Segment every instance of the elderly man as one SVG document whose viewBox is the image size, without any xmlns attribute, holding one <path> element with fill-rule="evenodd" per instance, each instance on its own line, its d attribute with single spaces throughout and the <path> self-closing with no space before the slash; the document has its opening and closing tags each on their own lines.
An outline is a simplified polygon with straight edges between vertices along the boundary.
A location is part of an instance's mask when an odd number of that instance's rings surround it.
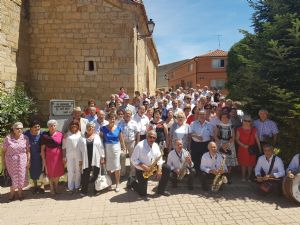
<svg viewBox="0 0 300 225">
<path fill-rule="evenodd" d="M 256 129 L 257 129 L 258 135 L 259 138 L 262 143 L 262 144 L 267 141 L 265 140 L 268 138 L 272 138 L 273 142 L 273 145 L 276 145 L 278 133 L 279 133 L 278 128 L 275 122 L 269 119 L 268 118 L 268 111 L 264 109 L 262 109 L 258 111 L 259 119 L 255 120 L 253 124 Z"/>
<path fill-rule="evenodd" d="M 200 161 L 204 153 L 208 152 L 208 144 L 212 139 L 214 135 L 213 128 L 213 126 L 205 119 L 206 113 L 203 109 L 198 112 L 198 118 L 195 117 L 195 121 L 190 125 L 191 131 L 191 142 L 190 140 L 191 145 L 190 150 L 191 148 L 191 153 L 192 161 L 194 162 L 195 166 L 196 172 L 200 172 L 199 167 L 200 169 Z"/>
<path fill-rule="evenodd" d="M 195 171 L 193 168 L 194 165 L 192 161 L 191 162 L 191 157 L 189 153 L 186 149 L 183 149 L 183 143 L 181 139 L 176 139 L 175 142 L 175 149 L 171 151 L 168 155 L 167 163 L 170 167 L 172 172 L 170 178 L 173 184 L 173 187 L 177 187 L 178 180 L 179 180 L 183 179 L 186 175 L 187 179 L 188 189 L 191 190 L 193 189 L 193 183 L 194 179 Z"/>
<path fill-rule="evenodd" d="M 167 164 L 163 164 L 162 154 L 158 145 L 155 141 L 157 137 L 157 135 L 155 131 L 152 130 L 147 133 L 147 139 L 139 142 L 134 149 L 131 159 L 132 164 L 136 167 L 136 174 L 137 182 L 130 177 L 127 183 L 127 188 L 132 188 L 141 196 L 147 196 L 147 188 L 148 178 L 154 173 L 156 173 L 156 178 L 159 179 L 159 182 L 156 194 L 161 195 L 168 196 L 171 194 L 165 190 L 167 185 L 170 173 L 170 168 Z"/>
<path fill-rule="evenodd" d="M 146 138 L 146 134 L 147 128 L 148 127 L 150 123 L 149 119 L 145 114 L 145 106 L 140 106 L 137 113 L 133 116 L 133 120 L 137 122 L 139 128 L 140 134 L 140 140 L 144 140 Z"/>
<path fill-rule="evenodd" d="M 178 107 L 178 100 L 173 100 L 172 103 L 174 115 L 176 117 L 178 113 L 179 112 L 183 112 L 181 108 Z"/>
<path fill-rule="evenodd" d="M 284 166 L 282 161 L 279 157 L 274 154 L 274 148 L 273 146 L 269 144 L 264 144 L 263 149 L 264 155 L 260 156 L 258 159 L 255 169 L 255 176 L 257 177 L 257 181 L 260 185 L 260 192 L 266 194 L 267 194 L 271 192 L 276 191 L 280 194 L 281 188 L 281 183 L 282 179 L 285 175 L 285 173 Z"/>
<path fill-rule="evenodd" d="M 85 117 L 89 122 L 94 122 L 95 123 L 97 119 L 96 108 L 97 107 L 90 107 L 90 114 Z"/>
<path fill-rule="evenodd" d="M 109 124 L 110 123 L 106 120 L 105 119 L 105 112 L 103 110 L 99 110 L 99 112 L 97 112 L 97 120 L 95 122 L 96 126 L 95 127 L 95 133 L 99 133 L 98 134 L 100 133 L 100 129 L 105 126 Z"/>
<path fill-rule="evenodd" d="M 125 165 L 126 161 L 126 156 L 128 152 L 130 158 L 132 154 L 134 149 L 134 148 L 139 141 L 140 136 L 139 133 L 139 128 L 137 123 L 132 118 L 132 114 L 131 110 L 126 110 L 125 113 L 123 122 L 122 120 L 119 125 L 123 128 L 123 132 L 124 140 L 127 152 L 122 152 L 121 155 L 121 176 L 125 177 L 126 173 L 126 169 Z M 135 169 L 132 163 L 130 163 L 130 176 L 135 176 Z"/>
<path fill-rule="evenodd" d="M 228 170 L 225 163 L 225 159 L 221 154 L 217 152 L 217 146 L 215 142 L 210 142 L 208 145 L 209 152 L 208 152 L 204 154 L 203 155 L 201 159 L 201 178 L 202 186 L 203 190 L 208 191 L 212 189 L 213 181 L 216 175 L 221 175 L 220 179 L 221 181 L 219 185 L 225 184 L 227 183 L 227 179 L 226 175 L 228 171 Z"/>
<path fill-rule="evenodd" d="M 133 105 L 129 104 L 130 100 L 130 97 L 126 94 L 124 97 L 123 101 L 123 105 L 119 108 L 125 111 L 126 110 L 130 110 L 132 111 L 132 115 L 133 114 L 137 113 L 135 111 L 135 107 Z"/>
<path fill-rule="evenodd" d="M 68 132 L 70 123 L 74 120 L 80 121 L 79 125 L 80 125 L 79 129 L 80 131 L 83 136 L 86 130 L 86 125 L 89 121 L 86 119 L 81 117 L 82 113 L 80 106 L 73 109 L 72 117 L 71 115 L 64 123 L 62 130 L 63 133 L 66 134 Z"/>
</svg>

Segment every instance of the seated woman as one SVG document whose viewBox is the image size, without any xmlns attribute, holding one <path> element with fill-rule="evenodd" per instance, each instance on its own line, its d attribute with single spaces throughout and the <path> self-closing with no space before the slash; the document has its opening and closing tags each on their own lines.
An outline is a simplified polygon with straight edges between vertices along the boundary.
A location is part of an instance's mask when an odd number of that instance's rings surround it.
<svg viewBox="0 0 300 225">
<path fill-rule="evenodd" d="M 263 149 L 264 155 L 260 156 L 258 159 L 255 169 L 255 176 L 257 177 L 257 181 L 260 185 L 259 187 L 259 191 L 264 194 L 267 194 L 276 191 L 279 195 L 281 192 L 281 183 L 282 179 L 285 175 L 285 173 L 284 166 L 282 161 L 279 157 L 274 154 L 274 148 L 273 146 L 269 144 L 265 144 L 264 146 L 263 144 Z"/>
<path fill-rule="evenodd" d="M 213 190 L 213 182 L 216 176 L 220 174 L 220 180 L 223 181 L 219 184 L 222 185 L 222 183 L 226 184 L 227 183 L 227 179 L 226 174 L 228 172 L 225 161 L 224 157 L 219 153 L 217 151 L 217 146 L 215 142 L 211 142 L 208 144 L 208 148 L 209 152 L 204 153 L 202 157 L 200 167 L 201 171 L 201 175 L 202 189 L 206 191 Z"/>
</svg>

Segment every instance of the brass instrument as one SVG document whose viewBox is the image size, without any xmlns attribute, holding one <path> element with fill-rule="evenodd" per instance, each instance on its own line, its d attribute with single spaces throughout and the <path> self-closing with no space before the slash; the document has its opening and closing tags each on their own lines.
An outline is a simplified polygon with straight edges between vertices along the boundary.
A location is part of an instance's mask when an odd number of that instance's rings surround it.
<svg viewBox="0 0 300 225">
<path fill-rule="evenodd" d="M 211 189 L 212 192 L 217 192 L 220 188 L 221 186 L 224 182 L 222 174 L 219 171 L 215 176 L 215 177 L 212 184 Z M 226 157 L 227 156 L 223 155 L 223 159 L 220 167 L 219 170 L 224 170 L 225 165 Z"/>
<path fill-rule="evenodd" d="M 182 180 L 187 173 L 188 171 L 188 169 L 187 169 L 189 165 L 189 163 L 185 160 L 182 164 L 181 169 L 180 167 L 179 173 L 177 177 L 178 180 Z"/>
<path fill-rule="evenodd" d="M 146 180 L 147 179 L 153 175 L 157 170 L 158 169 L 157 162 L 161 159 L 163 155 L 163 151 L 161 149 L 161 155 L 155 159 L 152 163 L 150 167 L 150 170 L 148 172 L 146 171 L 143 172 L 143 176 Z"/>
</svg>

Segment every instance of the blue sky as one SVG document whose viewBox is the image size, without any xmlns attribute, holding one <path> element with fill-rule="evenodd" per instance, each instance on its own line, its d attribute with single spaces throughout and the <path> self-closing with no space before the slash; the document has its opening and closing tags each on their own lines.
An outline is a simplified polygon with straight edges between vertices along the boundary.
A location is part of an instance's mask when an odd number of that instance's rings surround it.
<svg viewBox="0 0 300 225">
<path fill-rule="evenodd" d="M 144 4 L 146 8 L 148 17 L 154 20 L 156 24 L 153 35 L 156 43 L 161 63 L 161 65 L 207 53 L 208 51 L 217 49 L 219 47 L 218 40 L 218 35 L 223 35 L 220 37 L 221 49 L 228 51 L 232 45 L 240 40 L 243 36 L 239 31 L 240 28 L 252 32 L 251 23 L 251 16 L 253 11 L 248 5 L 247 0 L 144 0 Z"/>
</svg>

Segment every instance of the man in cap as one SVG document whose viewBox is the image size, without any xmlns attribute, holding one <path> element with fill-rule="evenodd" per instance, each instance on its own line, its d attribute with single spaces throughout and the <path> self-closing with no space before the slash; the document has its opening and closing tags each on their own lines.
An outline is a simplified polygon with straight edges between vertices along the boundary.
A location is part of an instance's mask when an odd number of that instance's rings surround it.
<svg viewBox="0 0 300 225">
<path fill-rule="evenodd" d="M 126 94 L 123 99 L 123 105 L 119 108 L 125 111 L 127 110 L 131 110 L 133 115 L 134 114 L 136 113 L 135 108 L 133 105 L 129 104 L 130 100 L 130 97 Z"/>
</svg>

